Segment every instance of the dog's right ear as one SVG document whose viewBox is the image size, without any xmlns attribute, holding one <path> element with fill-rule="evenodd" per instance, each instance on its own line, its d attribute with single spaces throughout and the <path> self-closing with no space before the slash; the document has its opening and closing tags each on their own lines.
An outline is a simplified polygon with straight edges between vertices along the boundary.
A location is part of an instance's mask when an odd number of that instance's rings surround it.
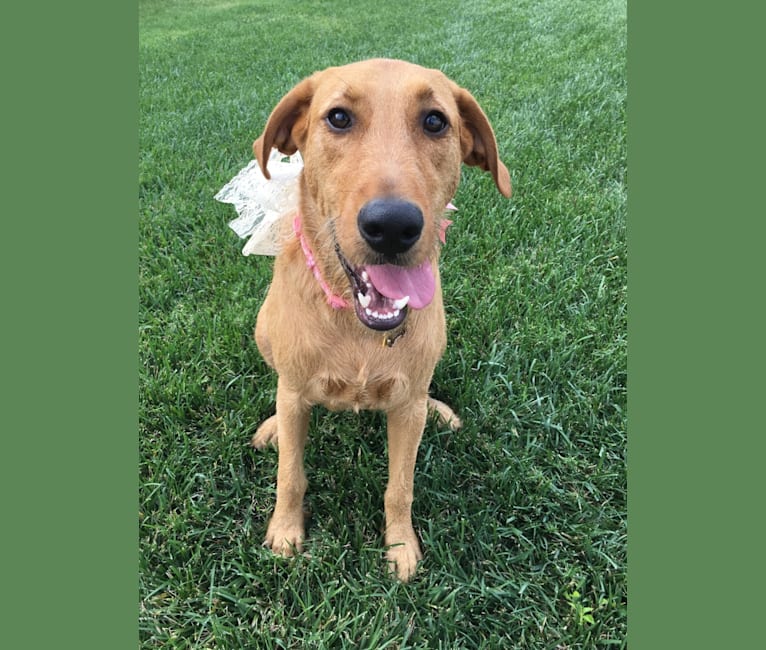
<svg viewBox="0 0 766 650">
<path fill-rule="evenodd" d="M 460 136 L 464 164 L 476 166 L 491 173 L 498 189 L 504 197 L 510 198 L 512 191 L 510 175 L 506 167 L 499 157 L 497 145 L 493 130 L 487 117 L 476 100 L 468 91 L 453 83 L 453 92 L 461 115 L 462 125 Z"/>
<path fill-rule="evenodd" d="M 269 117 L 263 132 L 255 141 L 253 145 L 253 151 L 263 174 L 269 180 L 270 176 L 267 167 L 269 156 L 272 147 L 276 147 L 280 152 L 286 155 L 292 155 L 302 146 L 305 141 L 307 126 L 307 113 L 314 91 L 313 77 L 310 77 L 302 81 L 284 96 L 273 110 Z"/>
</svg>

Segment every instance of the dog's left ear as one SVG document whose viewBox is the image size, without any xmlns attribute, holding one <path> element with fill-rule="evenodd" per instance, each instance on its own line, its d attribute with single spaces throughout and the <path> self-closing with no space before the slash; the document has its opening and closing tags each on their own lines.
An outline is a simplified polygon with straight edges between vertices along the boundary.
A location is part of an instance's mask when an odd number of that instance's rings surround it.
<svg viewBox="0 0 766 650">
<path fill-rule="evenodd" d="M 463 159 L 465 164 L 477 166 L 491 173 L 498 189 L 506 197 L 510 197 L 512 190 L 510 175 L 506 167 L 500 159 L 498 153 L 497 145 L 493 130 L 488 119 L 474 97 L 465 89 L 455 86 L 453 90 L 462 121 L 460 136 Z"/>
<path fill-rule="evenodd" d="M 314 91 L 314 80 L 310 77 L 302 81 L 284 96 L 273 110 L 269 117 L 263 132 L 255 141 L 253 145 L 253 151 L 265 178 L 270 179 L 270 175 L 267 166 L 271 149 L 275 147 L 282 153 L 286 155 L 292 155 L 302 146 L 305 140 L 307 123 L 307 113 Z"/>
</svg>

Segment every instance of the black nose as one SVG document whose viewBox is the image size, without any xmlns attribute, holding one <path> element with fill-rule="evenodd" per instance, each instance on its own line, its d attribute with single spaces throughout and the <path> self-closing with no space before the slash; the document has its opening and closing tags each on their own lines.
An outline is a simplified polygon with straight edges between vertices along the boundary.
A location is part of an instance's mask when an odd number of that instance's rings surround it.
<svg viewBox="0 0 766 650">
<path fill-rule="evenodd" d="M 409 250 L 417 241 L 421 234 L 424 222 L 421 210 L 414 204 L 404 200 L 395 198 L 382 198 L 372 200 L 365 204 L 359 212 L 357 220 L 359 230 L 362 236 L 372 249 L 387 256 L 392 256 Z"/>
</svg>

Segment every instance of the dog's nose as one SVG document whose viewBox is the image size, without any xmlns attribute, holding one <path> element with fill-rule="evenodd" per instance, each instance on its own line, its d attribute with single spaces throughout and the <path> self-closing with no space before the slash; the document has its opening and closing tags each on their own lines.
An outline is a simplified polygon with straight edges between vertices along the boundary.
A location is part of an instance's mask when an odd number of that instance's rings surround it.
<svg viewBox="0 0 766 650">
<path fill-rule="evenodd" d="M 362 207 L 358 215 L 358 228 L 362 236 L 372 249 L 387 256 L 391 257 L 409 250 L 417 241 L 420 237 L 424 223 L 422 211 L 413 203 L 397 198 L 372 199 Z"/>
</svg>

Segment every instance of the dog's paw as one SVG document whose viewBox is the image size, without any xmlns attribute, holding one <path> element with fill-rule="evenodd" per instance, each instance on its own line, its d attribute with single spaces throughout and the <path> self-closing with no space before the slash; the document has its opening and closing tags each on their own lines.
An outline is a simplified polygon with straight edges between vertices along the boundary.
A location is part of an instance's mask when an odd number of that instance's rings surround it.
<svg viewBox="0 0 766 650">
<path fill-rule="evenodd" d="M 273 415 L 262 423 L 257 430 L 251 441 L 252 446 L 258 450 L 262 450 L 270 444 L 276 448 L 278 444 L 277 429 L 277 422 L 276 415 Z"/>
<path fill-rule="evenodd" d="M 428 407 L 431 412 L 436 414 L 439 425 L 446 426 L 452 431 L 458 431 L 462 426 L 462 421 L 448 405 L 429 396 L 428 401 Z"/>
<path fill-rule="evenodd" d="M 423 555 L 420 549 L 419 544 L 413 532 L 409 540 L 401 542 L 393 542 L 390 544 L 386 554 L 390 572 L 403 582 L 409 581 L 416 571 L 418 562 L 423 559 Z"/>
<path fill-rule="evenodd" d="M 303 521 L 292 521 L 287 519 L 279 520 L 273 517 L 269 524 L 263 546 L 270 548 L 275 554 L 287 557 L 291 557 L 303 551 L 304 531 Z"/>
</svg>

